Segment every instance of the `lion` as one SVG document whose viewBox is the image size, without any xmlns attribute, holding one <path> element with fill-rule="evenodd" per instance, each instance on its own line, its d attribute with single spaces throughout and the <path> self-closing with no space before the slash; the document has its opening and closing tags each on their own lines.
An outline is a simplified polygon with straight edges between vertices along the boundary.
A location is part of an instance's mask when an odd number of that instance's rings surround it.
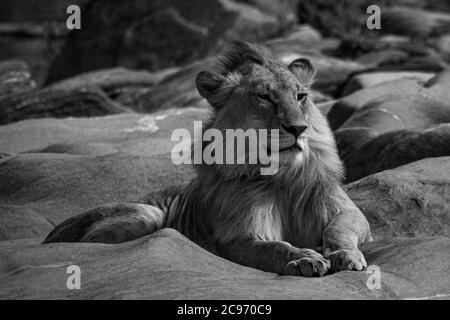
<svg viewBox="0 0 450 320">
<path fill-rule="evenodd" d="M 279 169 L 274 175 L 260 175 L 260 164 L 226 165 L 205 163 L 194 165 L 196 177 L 185 186 L 170 188 L 152 195 L 147 203 L 118 203 L 105 205 L 64 221 L 51 232 L 44 242 L 88 242 L 117 243 L 130 241 L 166 227 L 173 228 L 201 246 L 214 253 L 238 264 L 282 275 L 321 276 L 343 270 L 362 270 L 368 266 L 359 246 L 372 239 L 367 219 L 342 189 L 343 167 L 338 155 L 334 138 L 326 120 L 310 99 L 310 87 L 316 71 L 309 59 L 299 58 L 286 66 L 257 45 L 235 41 L 220 58 L 217 71 L 202 71 L 197 75 L 196 84 L 199 94 L 209 102 L 213 111 L 203 130 L 214 128 L 223 131 L 228 128 L 279 129 Z"/>
</svg>

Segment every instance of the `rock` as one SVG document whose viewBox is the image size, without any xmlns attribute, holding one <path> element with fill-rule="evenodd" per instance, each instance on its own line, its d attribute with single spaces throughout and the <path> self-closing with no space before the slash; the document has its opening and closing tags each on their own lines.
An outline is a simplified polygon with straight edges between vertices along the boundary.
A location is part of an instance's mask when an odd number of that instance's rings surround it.
<svg viewBox="0 0 450 320">
<path fill-rule="evenodd" d="M 397 72 L 376 72 L 364 73 L 358 74 L 350 78 L 346 83 L 342 91 L 342 97 L 353 93 L 359 90 L 379 84 L 384 82 L 388 82 L 399 79 L 410 79 L 417 80 L 418 84 L 423 84 L 432 78 L 435 74 L 431 72 Z"/>
<path fill-rule="evenodd" d="M 123 37 L 123 44 L 119 50 L 117 64 L 131 68 L 135 68 L 150 67 L 151 69 L 168 67 L 181 64 L 186 61 L 186 56 L 192 56 L 192 49 L 203 45 L 208 40 L 208 29 L 184 19 L 176 9 L 171 7 L 165 10 L 159 11 L 144 18 L 129 26 Z M 201 56 L 193 56 L 191 59 L 199 58 Z M 165 52 L 164 56 L 160 56 L 162 52 Z"/>
<path fill-rule="evenodd" d="M 272 50 L 273 53 L 277 56 L 281 56 L 287 52 L 292 52 L 299 51 L 297 52 L 305 51 L 305 49 L 312 51 L 321 51 L 323 48 L 323 40 L 319 32 L 308 25 L 299 25 L 292 29 L 281 37 L 271 39 L 264 42 L 264 45 Z"/>
<path fill-rule="evenodd" d="M 380 31 L 384 33 L 393 34 L 405 35 L 413 37 L 418 37 L 425 38 L 431 35 L 437 35 L 447 33 L 450 29 L 450 14 L 437 12 L 427 11 L 404 7 L 394 7 L 390 8 L 385 8 L 381 17 L 381 23 L 382 27 Z"/>
<path fill-rule="evenodd" d="M 60 90 L 44 89 L 36 91 L 5 96 L 0 98 L 0 124 L 5 124 L 20 120 L 36 118 L 57 117 L 65 117 L 72 116 L 76 117 L 89 116 L 94 116 L 127 112 L 129 109 L 109 99 L 103 91 L 95 88 L 83 87 L 85 88 L 70 90 Z"/>
<path fill-rule="evenodd" d="M 171 110 L 151 115 L 126 114 L 86 119 L 44 119 L 24 121 L 0 127 L 0 151 L 10 155 L 0 158 L 0 240 L 30 237 L 45 237 L 53 225 L 73 215 L 105 203 L 121 201 L 142 201 L 152 192 L 171 186 L 184 183 L 192 178 L 192 168 L 188 165 L 175 166 L 170 159 L 171 151 L 176 142 L 170 141 L 173 130 L 186 127 L 193 134 L 193 121 L 203 119 L 206 115 L 206 110 L 187 109 Z"/>
<path fill-rule="evenodd" d="M 345 189 L 349 196 L 368 218 L 374 238 L 406 236 L 411 237 L 438 235 L 450 237 L 450 157 L 437 157 L 422 160 L 390 170 L 383 171 L 346 185 Z"/>
<path fill-rule="evenodd" d="M 448 102 L 450 101 L 450 90 L 448 89 L 450 86 L 450 69 L 445 71 L 438 74 L 427 82 L 424 87 L 427 88 L 424 94 L 439 100 L 450 105 Z"/>
<path fill-rule="evenodd" d="M 0 241 L 13 239 L 17 239 L 38 237 L 49 233 L 55 226 L 42 215 L 31 208 L 20 206 L 0 204 L 1 223 L 0 224 Z"/>
<path fill-rule="evenodd" d="M 204 70 L 212 70 L 217 64 L 217 59 L 214 57 L 209 57 L 181 68 L 161 81 L 149 91 L 141 95 L 139 95 L 137 99 L 132 102 L 134 110 L 148 112 L 152 112 L 176 107 L 180 108 L 189 107 L 205 107 L 209 104 L 199 95 L 195 84 L 195 80 L 198 73 Z"/>
<path fill-rule="evenodd" d="M 450 34 L 445 34 L 435 40 L 434 45 L 437 49 L 437 50 L 443 57 L 447 62 L 450 62 Z"/>
<path fill-rule="evenodd" d="M 225 40 L 237 39 L 251 41 L 259 41 L 274 35 L 283 28 L 284 22 L 271 15 L 263 13 L 252 6 L 228 0 L 200 0 L 188 2 L 180 0 L 160 1 L 149 2 L 144 0 L 122 1 L 113 4 L 109 1 L 102 0 L 91 3 L 83 9 L 83 28 L 69 37 L 65 46 L 51 67 L 48 83 L 82 72 L 119 65 L 129 67 L 156 70 L 192 62 L 209 54 L 217 52 Z"/>
<path fill-rule="evenodd" d="M 259 9 L 263 12 L 271 15 L 276 17 L 286 25 L 287 28 L 291 24 L 296 24 L 297 20 L 296 10 L 299 0 L 274 0 L 237 0 L 243 3 L 251 4 Z"/>
<path fill-rule="evenodd" d="M 24 0 L 13 1 L 11 0 L 5 0 L 0 2 L 0 60 L 9 59 L 19 59 L 25 61 L 29 66 L 35 82 L 39 85 L 45 82 L 51 61 L 63 43 L 64 37 L 69 31 L 66 26 L 66 20 L 68 16 L 66 10 L 69 5 L 77 5 L 81 6 L 91 0 L 45 0 L 31 3 L 30 1 Z"/>
<path fill-rule="evenodd" d="M 429 80 L 424 87 L 405 82 L 411 80 L 403 80 L 399 90 L 390 82 L 391 88 L 385 91 L 381 90 L 383 85 L 373 87 L 358 91 L 335 104 L 328 113 L 328 117 L 333 128 L 340 127 L 335 132 L 339 153 L 345 164 L 347 181 L 353 181 L 374 173 L 429 157 L 450 156 L 450 106 L 448 102 L 448 72 L 444 72 Z M 380 97 L 374 98 L 379 91 Z M 350 114 L 349 118 L 345 119 Z"/>
<path fill-rule="evenodd" d="M 385 35 L 381 35 L 379 39 L 381 43 L 384 43 L 388 45 L 388 47 L 394 48 L 398 48 L 406 45 L 411 41 L 409 37 L 395 34 L 383 34 Z"/>
<path fill-rule="evenodd" d="M 305 51 L 301 52 L 295 50 L 289 51 L 281 51 L 278 55 L 283 62 L 287 65 L 294 60 L 300 57 L 308 58 L 314 66 L 317 72 L 315 78 L 312 88 L 321 92 L 332 96 L 336 96 L 340 87 L 347 79 L 351 74 L 365 70 L 365 66 L 355 62 L 326 56 L 319 53 L 313 53 Z"/>
<path fill-rule="evenodd" d="M 29 66 L 33 79 L 39 87 L 45 82 L 45 80 L 48 74 L 48 70 L 50 65 L 50 61 L 53 57 L 57 49 L 62 43 L 62 38 L 53 36 L 52 32 L 43 30 L 37 30 L 38 35 L 34 36 L 12 34 L 0 36 L 0 60 L 18 60 L 25 61 Z M 42 31 L 45 36 L 38 34 Z M 30 33 L 28 29 L 26 32 Z M 31 33 L 36 31 L 34 29 Z"/>
<path fill-rule="evenodd" d="M 380 171 L 393 168 L 422 159 L 433 157 L 450 156 L 450 124 L 442 124 L 426 128 L 397 130 L 381 134 L 372 129 L 358 128 L 341 129 L 335 132 L 340 155 L 344 162 L 346 169 L 346 181 L 350 182 Z"/>
<path fill-rule="evenodd" d="M 55 83 L 48 87 L 49 89 L 58 90 L 71 90 L 80 89 L 86 87 L 95 87 L 108 92 L 112 91 L 117 88 L 142 87 L 150 88 L 167 76 L 176 71 L 176 69 L 166 69 L 159 72 L 153 72 L 153 73 L 143 70 L 132 70 L 120 67 L 117 67 L 84 73 Z"/>
<path fill-rule="evenodd" d="M 367 127 L 377 131 L 380 134 L 394 130 L 409 129 L 443 123 L 450 123 L 450 108 L 446 103 L 418 95 L 413 95 L 408 97 L 404 96 L 390 97 L 384 97 L 376 100 L 372 100 L 354 114 L 339 127 L 341 129 Z"/>
<path fill-rule="evenodd" d="M 0 152 L 8 154 L 46 152 L 75 154 L 82 155 L 93 155 L 95 149 L 101 154 L 108 150 L 124 152 L 129 154 L 150 156 L 170 153 L 172 146 L 170 139 L 173 130 L 179 128 L 185 128 L 193 132 L 193 122 L 203 120 L 207 115 L 207 110 L 187 108 L 182 110 L 168 110 L 150 115 L 142 115 L 129 113 L 116 115 L 88 118 L 44 119 L 33 119 L 3 126 L 0 126 Z"/>
<path fill-rule="evenodd" d="M 175 166 L 170 159 L 170 154 L 150 156 L 142 156 L 120 153 L 114 153 L 98 157 L 63 154 L 33 153 L 10 157 L 0 162 L 0 202 L 11 206 L 15 206 L 15 210 L 28 218 L 30 210 L 44 217 L 53 224 L 57 224 L 69 217 L 100 205 L 110 202 L 124 201 L 136 202 L 143 201 L 149 193 L 188 181 L 192 176 L 191 168 L 187 166 Z M 2 209 L 2 226 L 7 230 L 14 228 L 18 229 L 19 222 L 4 216 L 4 209 L 7 213 L 12 210 L 7 207 Z M 15 232 L 14 238 L 29 236 L 29 224 L 21 230 Z M 47 230 L 40 229 L 43 233 L 33 235 L 45 237 Z M 43 223 L 37 220 L 37 227 Z"/>
<path fill-rule="evenodd" d="M 28 66 L 25 62 L 16 60 L 9 60 L 0 62 L 0 97 L 11 94 L 32 91 L 36 86 L 36 84 L 32 78 Z"/>
<path fill-rule="evenodd" d="M 384 49 L 384 50 L 373 52 L 368 53 L 361 56 L 356 59 L 357 62 L 373 68 L 379 67 L 387 65 L 400 65 L 406 61 L 409 57 L 408 53 L 402 50 L 396 49 Z"/>
<path fill-rule="evenodd" d="M 404 79 L 383 83 L 364 89 L 357 91 L 352 94 L 343 97 L 336 102 L 331 108 L 327 116 L 331 128 L 334 130 L 338 129 L 351 115 L 363 107 L 372 100 L 385 98 L 387 100 L 392 99 L 393 96 L 408 96 L 413 95 L 423 89 L 415 80 Z"/>
<path fill-rule="evenodd" d="M 0 21 L 5 22 L 26 22 L 30 21 L 37 22 L 45 22 L 52 21 L 65 22 L 66 18 L 67 18 L 66 9 L 69 5 L 77 5 L 81 6 L 91 0 L 48 0 L 32 3 L 26 0 L 3 0 L 0 4 Z"/>
<path fill-rule="evenodd" d="M 367 113 L 367 109 L 375 107 L 379 109 L 384 109 L 383 103 L 392 104 L 401 104 L 400 100 L 404 101 L 413 101 L 412 104 L 416 106 L 415 108 L 423 109 L 427 107 L 418 105 L 414 100 L 419 100 L 426 104 L 439 105 L 445 111 L 450 99 L 450 94 L 448 87 L 450 80 L 450 71 L 443 71 L 422 85 L 417 80 L 407 79 L 401 79 L 379 84 L 374 86 L 359 90 L 338 100 L 333 106 L 328 114 L 328 119 L 331 127 L 334 131 L 338 128 L 357 111 L 361 109 L 368 104 L 372 103 L 373 107 L 368 107 L 361 111 L 361 113 Z M 400 110 L 404 110 L 408 106 L 400 106 Z M 434 124 L 438 119 L 436 121 L 426 122 L 426 124 Z M 396 111 L 390 107 L 391 113 Z"/>
<path fill-rule="evenodd" d="M 369 264 L 379 266 L 381 273 L 381 290 L 370 290 L 366 284 L 370 274 L 364 272 L 343 272 L 321 278 L 312 278 L 281 276 L 241 266 L 218 257 L 206 251 L 171 229 L 165 229 L 131 242 L 115 245 L 68 243 L 41 245 L 22 243 L 4 244 L 0 254 L 0 298 L 19 299 L 156 299 L 354 299 L 388 299 L 411 298 L 434 299 L 446 297 L 450 283 L 447 271 L 450 265 L 450 240 L 446 238 L 397 239 L 374 242 L 363 249 Z M 67 290 L 67 268 L 70 264 L 79 266 L 82 272 L 81 283 L 82 290 Z"/>
</svg>

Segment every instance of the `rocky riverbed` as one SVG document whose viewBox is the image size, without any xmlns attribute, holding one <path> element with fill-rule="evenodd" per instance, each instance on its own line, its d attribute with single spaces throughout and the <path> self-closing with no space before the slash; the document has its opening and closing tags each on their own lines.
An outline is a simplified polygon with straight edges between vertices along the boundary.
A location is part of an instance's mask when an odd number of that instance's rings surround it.
<svg viewBox="0 0 450 320">
<path fill-rule="evenodd" d="M 450 298 L 450 68 L 450 9 L 437 1 L 382 1 L 382 27 L 366 45 L 362 39 L 335 35 L 336 27 L 318 19 L 305 19 L 305 10 L 310 10 L 310 18 L 320 1 L 248 1 L 217 0 L 213 1 L 121 1 L 117 6 L 108 1 L 80 1 L 86 21 L 80 31 L 59 35 L 60 50 L 49 60 L 36 51 L 9 56 L 0 63 L 0 298 L 169 299 L 231 298 L 236 299 L 347 299 Z M 194 80 L 197 72 L 215 66 L 215 56 L 229 39 L 256 41 L 287 63 L 301 56 L 309 58 L 318 71 L 313 88 L 313 99 L 330 122 L 346 169 L 345 190 L 369 220 L 375 241 L 363 247 L 369 265 L 379 266 L 381 273 L 381 289 L 367 287 L 370 272 L 342 272 L 320 278 L 286 277 L 247 268 L 225 260 L 207 252 L 174 230 L 166 229 L 134 241 L 117 245 L 64 243 L 41 245 L 42 241 L 53 227 L 67 218 L 107 202 L 124 201 L 144 201 L 151 192 L 190 180 L 194 174 L 188 165 L 175 166 L 170 159 L 172 130 L 179 128 L 193 129 L 193 121 L 206 119 L 210 107 L 196 92 Z M 0 46 L 7 37 L 19 48 L 27 48 L 31 38 L 22 39 L 5 26 L 37 26 L 50 19 L 56 26 L 65 16 L 48 9 L 36 12 L 39 21 L 21 14 L 25 2 L 16 0 L 8 7 L 15 15 L 1 16 Z M 68 290 L 66 268 L 71 265 L 78 265 L 82 271 L 81 290 Z M 351 7 L 365 18 L 364 1 L 356 1 L 359 6 Z M 325 7 L 322 13 L 339 14 L 339 8 Z M 40 32 L 32 32 L 35 41 L 42 41 Z M 420 21 L 421 25 L 412 29 L 410 21 Z"/>
</svg>

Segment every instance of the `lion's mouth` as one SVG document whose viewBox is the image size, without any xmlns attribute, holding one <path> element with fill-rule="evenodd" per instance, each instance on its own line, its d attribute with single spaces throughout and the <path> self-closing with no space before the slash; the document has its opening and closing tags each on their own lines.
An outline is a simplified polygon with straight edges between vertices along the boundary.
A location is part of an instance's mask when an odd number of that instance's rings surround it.
<svg viewBox="0 0 450 320">
<path fill-rule="evenodd" d="M 303 151 L 303 148 L 300 142 L 301 141 L 296 140 L 295 143 L 289 146 L 284 147 L 280 148 L 280 152 L 287 151 Z"/>
<path fill-rule="evenodd" d="M 300 145 L 296 143 L 297 144 L 292 145 L 292 146 L 281 149 L 280 151 L 303 151 L 302 147 Z"/>
</svg>

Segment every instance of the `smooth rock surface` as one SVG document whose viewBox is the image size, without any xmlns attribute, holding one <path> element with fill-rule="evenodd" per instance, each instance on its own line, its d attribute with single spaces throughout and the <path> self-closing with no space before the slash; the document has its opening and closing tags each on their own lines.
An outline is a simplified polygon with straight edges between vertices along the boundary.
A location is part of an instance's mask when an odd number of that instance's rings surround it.
<svg viewBox="0 0 450 320">
<path fill-rule="evenodd" d="M 311 278 L 280 276 L 244 267 L 218 257 L 202 249 L 172 229 L 164 229 L 152 235 L 118 245 L 90 244 L 74 244 L 22 245 L 19 252 L 16 245 L 4 245 L 0 252 L 0 298 L 20 299 L 31 298 L 48 299 L 52 298 L 65 299 L 380 299 L 384 298 L 417 299 L 444 299 L 449 297 L 450 278 L 446 275 L 450 264 L 450 238 L 437 238 L 395 239 L 371 243 L 363 249 L 369 265 L 379 266 L 381 273 L 381 290 L 369 289 L 367 285 L 370 274 L 366 272 L 342 272 L 320 278 Z M 78 265 L 81 271 L 81 290 L 68 290 L 66 286 L 67 276 L 66 270 L 69 265 Z"/>
<path fill-rule="evenodd" d="M 378 238 L 405 236 L 412 237 L 438 235 L 450 237 L 450 157 L 437 157 L 420 160 L 391 170 L 383 171 L 346 185 L 345 189 L 348 195 L 368 218 L 374 238 Z"/>
</svg>

